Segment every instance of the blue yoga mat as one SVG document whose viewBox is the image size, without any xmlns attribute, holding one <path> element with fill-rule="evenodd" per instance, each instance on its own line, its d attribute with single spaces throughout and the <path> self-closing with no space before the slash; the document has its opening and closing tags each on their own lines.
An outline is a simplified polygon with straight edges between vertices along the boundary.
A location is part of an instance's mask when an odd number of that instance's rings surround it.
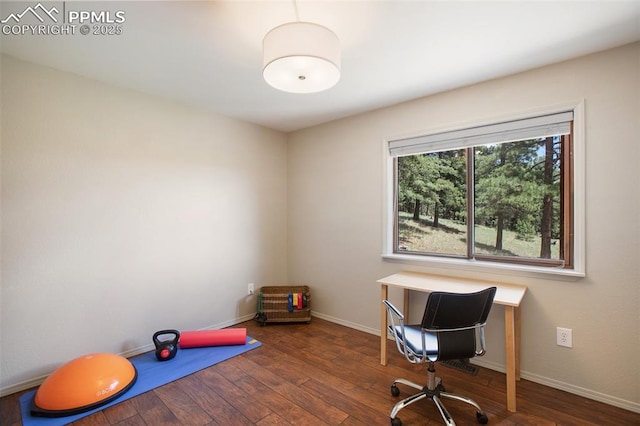
<svg viewBox="0 0 640 426">
<path fill-rule="evenodd" d="M 35 417 L 30 414 L 31 402 L 36 390 L 24 394 L 19 398 L 23 424 L 25 426 L 62 426 L 146 392 L 213 365 L 261 346 L 260 342 L 247 336 L 246 345 L 223 346 L 196 348 L 180 349 L 176 357 L 169 361 L 159 362 L 156 358 L 154 352 L 145 353 L 130 359 L 137 371 L 138 377 L 132 388 L 118 398 L 109 403 L 84 413 L 68 416 L 55 418 Z"/>
</svg>

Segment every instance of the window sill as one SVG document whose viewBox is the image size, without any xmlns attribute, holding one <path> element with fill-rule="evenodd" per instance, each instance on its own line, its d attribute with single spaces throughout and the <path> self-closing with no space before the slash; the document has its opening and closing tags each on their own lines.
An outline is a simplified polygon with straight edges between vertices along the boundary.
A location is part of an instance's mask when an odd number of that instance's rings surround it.
<svg viewBox="0 0 640 426">
<path fill-rule="evenodd" d="M 569 281 L 576 281 L 581 278 L 585 278 L 585 273 L 580 271 L 563 269 L 555 267 L 539 267 L 526 265 L 500 264 L 491 262 L 463 259 L 459 259 L 435 257 L 390 253 L 382 254 L 382 258 L 386 261 L 418 266 L 461 270 L 486 273 L 523 277 Z"/>
</svg>

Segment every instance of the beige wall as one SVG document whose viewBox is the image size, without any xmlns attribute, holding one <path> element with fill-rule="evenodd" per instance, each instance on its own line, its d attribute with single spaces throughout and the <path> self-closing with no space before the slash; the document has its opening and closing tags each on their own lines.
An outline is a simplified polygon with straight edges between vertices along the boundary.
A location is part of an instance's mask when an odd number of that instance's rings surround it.
<svg viewBox="0 0 640 426">
<path fill-rule="evenodd" d="M 373 332 L 379 329 L 379 287 L 374 281 L 394 272 L 408 268 L 451 275 L 471 276 L 528 285 L 529 290 L 522 307 L 522 369 L 524 377 L 640 412 L 640 365 L 637 361 L 640 342 L 640 188 L 638 177 L 638 159 L 640 155 L 640 44 L 635 44 L 579 59 L 421 99 L 293 133 L 289 137 L 288 201 L 289 205 L 288 260 L 290 281 L 308 283 L 313 289 L 314 309 L 320 316 Z M 585 103 L 586 143 L 586 278 L 573 281 L 516 277 L 433 268 L 427 269 L 382 260 L 383 192 L 383 139 L 467 123 L 489 120 L 581 100 Z M 482 362 L 497 369 L 504 368 L 504 331 L 503 310 L 498 306 L 491 314 L 488 333 L 489 352 Z M 573 349 L 556 346 L 556 326 L 573 328 Z M 419 311 L 424 302 L 424 295 L 415 295 L 411 304 Z M 399 301 L 400 294 L 396 292 L 391 295 Z"/>
<path fill-rule="evenodd" d="M 3 392 L 27 385 L 69 360 L 90 352 L 134 353 L 149 346 L 153 332 L 165 328 L 189 330 L 226 325 L 253 316 L 256 300 L 246 296 L 248 282 L 263 283 L 286 282 L 286 135 L 157 98 L 113 87 L 2 56 L 1 103 L 2 264 L 0 374 Z"/>
</svg>

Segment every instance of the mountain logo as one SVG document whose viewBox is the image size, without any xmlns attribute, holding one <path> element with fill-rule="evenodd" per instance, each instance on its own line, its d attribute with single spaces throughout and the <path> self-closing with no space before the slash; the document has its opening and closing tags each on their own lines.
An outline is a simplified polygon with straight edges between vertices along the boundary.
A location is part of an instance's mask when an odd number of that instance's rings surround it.
<svg viewBox="0 0 640 426">
<path fill-rule="evenodd" d="M 48 16 L 54 23 L 58 23 L 57 17 L 53 14 L 58 15 L 59 11 L 55 6 L 48 10 L 42 3 L 39 3 L 35 6 L 29 6 L 20 13 L 12 13 L 4 19 L 0 21 L 0 23 L 5 24 L 12 20 L 16 23 L 19 23 L 22 18 L 30 14 L 34 16 L 42 23 L 44 23 L 43 15 Z"/>
</svg>

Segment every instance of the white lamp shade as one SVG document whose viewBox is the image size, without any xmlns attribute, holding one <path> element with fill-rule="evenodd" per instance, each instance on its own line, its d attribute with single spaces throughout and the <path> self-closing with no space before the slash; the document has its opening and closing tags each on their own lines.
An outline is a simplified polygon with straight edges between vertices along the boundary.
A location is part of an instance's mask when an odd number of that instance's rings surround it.
<svg viewBox="0 0 640 426">
<path fill-rule="evenodd" d="M 322 91 L 330 88 L 336 84 L 340 77 L 340 47 L 338 38 L 332 31 L 320 25 L 306 22 L 292 22 L 276 27 L 266 34 L 263 41 L 263 76 L 267 83 L 275 88 L 288 92 L 299 93 L 310 93 Z"/>
</svg>

